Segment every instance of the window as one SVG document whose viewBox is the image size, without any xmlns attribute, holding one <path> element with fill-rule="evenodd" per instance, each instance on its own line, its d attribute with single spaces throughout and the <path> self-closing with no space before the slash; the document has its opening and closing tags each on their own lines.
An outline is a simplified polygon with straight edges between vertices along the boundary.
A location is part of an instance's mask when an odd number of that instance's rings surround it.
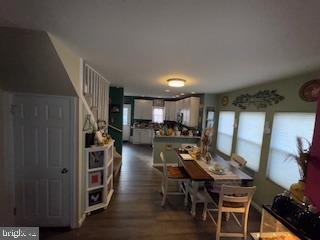
<svg viewBox="0 0 320 240">
<path fill-rule="evenodd" d="M 226 155 L 231 155 L 232 146 L 232 142 L 234 129 L 234 124 L 235 114 L 234 112 L 226 111 L 221 111 L 219 115 L 218 129 L 217 136 L 217 149 L 223 153 L 228 154 Z"/>
<path fill-rule="evenodd" d="M 260 162 L 261 148 L 263 137 L 264 128 L 265 120 L 265 112 L 241 112 L 239 118 L 239 123 L 237 140 L 236 153 L 244 158 L 247 162 L 247 167 L 255 171 L 258 171 Z"/>
<path fill-rule="evenodd" d="M 164 108 L 162 107 L 154 107 L 153 110 L 153 112 L 152 116 L 153 122 L 158 123 L 163 123 L 164 119 Z"/>
<path fill-rule="evenodd" d="M 207 108 L 207 113 L 206 124 L 206 128 L 208 128 L 213 127 L 214 123 L 214 115 L 215 113 L 213 108 Z"/>
<path fill-rule="evenodd" d="M 297 164 L 293 161 L 285 160 L 288 158 L 288 154 L 297 154 L 297 148 L 296 137 L 302 137 L 306 139 L 311 142 L 313 134 L 315 119 L 315 113 L 276 113 L 274 117 L 272 131 L 270 146 L 268 165 L 268 177 L 273 181 L 283 187 L 289 189 L 290 185 L 297 182 L 300 178 L 299 172 Z"/>
<path fill-rule="evenodd" d="M 123 110 L 123 125 L 128 125 L 128 107 L 124 107 Z"/>
</svg>

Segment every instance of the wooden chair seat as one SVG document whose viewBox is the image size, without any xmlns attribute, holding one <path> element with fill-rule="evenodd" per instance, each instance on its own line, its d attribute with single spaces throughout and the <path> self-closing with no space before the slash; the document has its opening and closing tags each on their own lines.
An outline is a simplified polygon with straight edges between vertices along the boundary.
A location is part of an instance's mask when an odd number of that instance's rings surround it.
<svg viewBox="0 0 320 240">
<path fill-rule="evenodd" d="M 161 206 L 164 206 L 166 199 L 167 195 L 183 195 L 185 196 L 184 201 L 185 206 L 187 206 L 188 202 L 188 196 L 190 180 L 188 175 L 184 169 L 185 168 L 179 167 L 167 166 L 164 156 L 163 152 L 161 152 L 160 155 L 161 160 L 163 164 L 163 169 L 162 174 L 163 174 L 161 186 L 161 191 L 163 195 Z M 180 191 L 176 192 L 168 192 L 168 183 L 169 181 L 179 183 Z"/>
<path fill-rule="evenodd" d="M 244 203 L 240 203 L 234 202 L 224 201 L 223 203 L 223 207 L 232 208 L 242 208 L 244 207 Z M 208 190 L 212 190 L 207 188 L 206 189 L 207 191 L 210 196 L 214 202 L 218 202 L 219 200 L 219 194 L 215 192 L 213 192 Z"/>
<path fill-rule="evenodd" d="M 223 207 L 232 208 L 244 208 L 244 203 L 229 202 L 225 201 L 223 203 Z"/>
<path fill-rule="evenodd" d="M 167 174 L 168 178 L 181 179 L 188 179 L 188 175 L 184 169 L 183 167 L 179 167 L 167 166 Z"/>
</svg>

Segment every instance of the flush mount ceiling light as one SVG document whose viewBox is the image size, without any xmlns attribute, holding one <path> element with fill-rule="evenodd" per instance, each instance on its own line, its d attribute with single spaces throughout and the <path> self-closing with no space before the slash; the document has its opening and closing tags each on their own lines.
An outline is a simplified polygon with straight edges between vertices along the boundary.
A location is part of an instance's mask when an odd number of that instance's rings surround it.
<svg viewBox="0 0 320 240">
<path fill-rule="evenodd" d="M 186 80 L 177 78 L 172 78 L 167 80 L 168 86 L 173 87 L 183 87 L 185 84 Z"/>
</svg>

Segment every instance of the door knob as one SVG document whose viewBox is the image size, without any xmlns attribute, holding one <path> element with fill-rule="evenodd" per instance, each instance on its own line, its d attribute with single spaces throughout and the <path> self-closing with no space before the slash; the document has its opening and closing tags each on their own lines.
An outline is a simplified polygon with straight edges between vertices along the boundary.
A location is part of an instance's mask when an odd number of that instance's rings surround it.
<svg viewBox="0 0 320 240">
<path fill-rule="evenodd" d="M 62 174 L 66 174 L 68 171 L 68 169 L 67 168 L 63 168 L 61 171 Z"/>
</svg>

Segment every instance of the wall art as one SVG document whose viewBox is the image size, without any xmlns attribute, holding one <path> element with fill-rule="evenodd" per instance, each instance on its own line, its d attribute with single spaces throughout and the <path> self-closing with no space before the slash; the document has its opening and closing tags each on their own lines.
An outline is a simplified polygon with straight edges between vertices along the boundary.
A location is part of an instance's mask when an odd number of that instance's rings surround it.
<svg viewBox="0 0 320 240">
<path fill-rule="evenodd" d="M 103 185 L 103 171 L 94 171 L 96 172 L 91 172 L 89 173 L 89 177 L 88 181 L 89 180 L 88 184 L 89 188 L 95 187 L 98 186 Z"/>
<path fill-rule="evenodd" d="M 243 94 L 235 98 L 235 99 L 232 103 L 233 105 L 242 109 L 246 109 L 251 105 L 255 106 L 257 109 L 266 108 L 275 104 L 277 104 L 281 101 L 285 99 L 285 97 L 278 94 L 276 90 L 262 90 L 264 91 L 260 91 L 255 94 L 251 95 L 252 94 Z"/>
<path fill-rule="evenodd" d="M 89 202 L 89 206 L 92 206 L 103 202 L 103 188 L 95 190 L 92 191 L 88 191 L 90 192 L 87 194 L 89 194 L 88 198 Z"/>
<path fill-rule="evenodd" d="M 221 100 L 221 104 L 224 106 L 227 106 L 229 102 L 229 100 L 228 96 L 223 96 Z"/>
<path fill-rule="evenodd" d="M 104 165 L 104 151 L 95 151 L 93 152 L 89 152 L 89 169 L 98 168 L 103 167 Z"/>
<path fill-rule="evenodd" d="M 317 101 L 317 100 L 320 95 L 320 79 L 316 79 L 307 82 L 304 84 L 302 86 L 299 93 L 301 98 L 305 101 L 310 102 Z"/>
</svg>

